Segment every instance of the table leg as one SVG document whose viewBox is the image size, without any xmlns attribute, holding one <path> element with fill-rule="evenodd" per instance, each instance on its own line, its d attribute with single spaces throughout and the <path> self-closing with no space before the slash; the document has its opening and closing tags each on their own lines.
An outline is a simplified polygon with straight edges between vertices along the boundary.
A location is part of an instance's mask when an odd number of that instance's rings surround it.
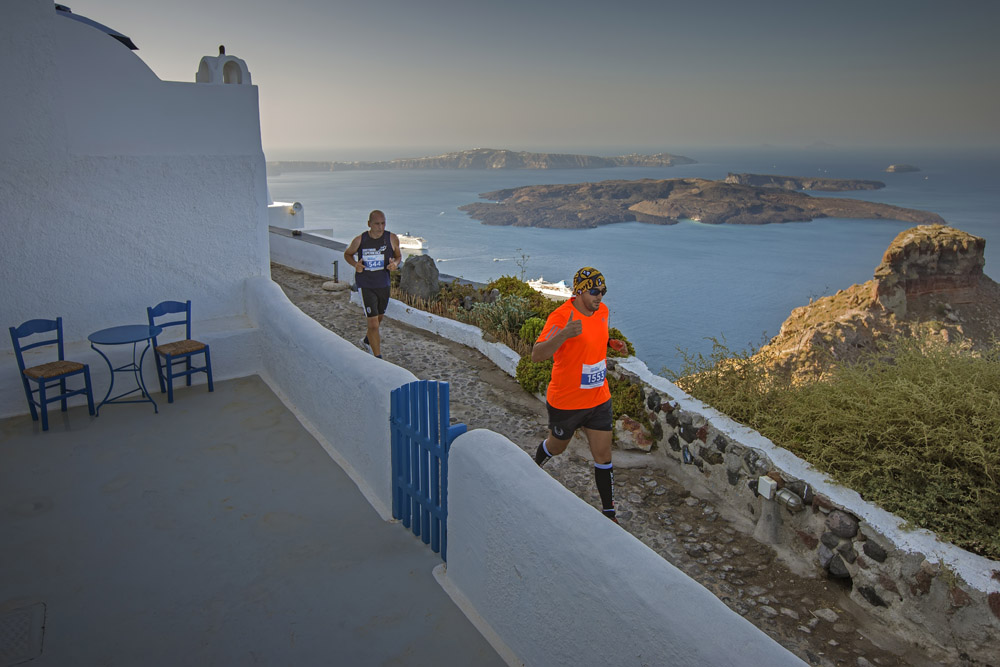
<svg viewBox="0 0 1000 667">
<path fill-rule="evenodd" d="M 99 354 L 105 361 L 109 367 L 110 381 L 109 387 L 103 399 L 99 403 L 95 411 L 95 416 L 99 416 L 99 413 L 101 406 L 105 405 L 113 389 L 115 372 L 112 364 L 109 358 L 98 348 L 92 343 L 91 348 Z"/>
<path fill-rule="evenodd" d="M 147 338 L 145 347 L 140 357 L 137 367 L 137 371 L 138 383 L 147 399 L 154 405 L 154 413 L 158 415 L 158 406 L 146 388 L 143 377 L 142 365 L 145 355 L 150 348 L 150 342 Z"/>
<path fill-rule="evenodd" d="M 106 355 L 92 343 L 91 346 L 107 363 L 110 373 L 110 381 L 108 389 L 104 397 L 97 406 L 95 410 L 95 416 L 99 415 L 100 407 L 110 403 L 127 403 L 150 402 L 154 407 L 154 413 L 158 414 L 158 406 L 146 388 L 142 371 L 142 363 L 146 353 L 150 348 L 150 340 L 146 339 L 146 344 L 141 354 L 136 359 L 138 341 L 133 343 L 133 359 L 131 363 L 115 368 L 107 355 Z M 112 395 L 116 373 L 124 373 L 131 372 L 136 382 L 137 387 L 112 398 Z M 142 398 L 137 400 L 121 400 L 135 391 L 140 391 Z"/>
</svg>

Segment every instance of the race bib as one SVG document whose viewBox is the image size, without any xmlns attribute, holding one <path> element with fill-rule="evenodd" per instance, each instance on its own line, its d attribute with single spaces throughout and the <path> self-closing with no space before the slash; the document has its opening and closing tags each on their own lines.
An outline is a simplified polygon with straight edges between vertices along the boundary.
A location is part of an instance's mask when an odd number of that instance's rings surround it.
<svg viewBox="0 0 1000 667">
<path fill-rule="evenodd" d="M 366 270 L 373 271 L 382 270 L 384 267 L 384 254 L 380 250 L 367 248 L 362 250 L 362 261 L 364 264 Z"/>
<path fill-rule="evenodd" d="M 582 367 L 582 372 L 580 389 L 595 389 L 603 386 L 606 375 L 606 361 L 602 359 L 599 363 L 589 365 L 585 364 Z"/>
</svg>

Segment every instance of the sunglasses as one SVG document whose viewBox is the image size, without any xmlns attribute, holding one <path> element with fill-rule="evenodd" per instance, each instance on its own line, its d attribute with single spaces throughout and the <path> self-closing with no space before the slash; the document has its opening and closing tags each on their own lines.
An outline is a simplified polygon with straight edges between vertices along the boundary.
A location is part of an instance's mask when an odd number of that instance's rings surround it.
<svg viewBox="0 0 1000 667">
<path fill-rule="evenodd" d="M 588 291 L 591 296 L 606 295 L 607 291 L 607 287 L 599 289 L 595 288 L 588 289 Z"/>
</svg>

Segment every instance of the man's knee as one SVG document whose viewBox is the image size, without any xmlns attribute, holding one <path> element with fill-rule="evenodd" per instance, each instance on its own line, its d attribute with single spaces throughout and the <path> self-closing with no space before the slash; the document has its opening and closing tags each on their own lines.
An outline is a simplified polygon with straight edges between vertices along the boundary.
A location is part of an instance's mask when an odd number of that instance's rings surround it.
<svg viewBox="0 0 1000 667">
<path fill-rule="evenodd" d="M 554 456 L 563 453 L 566 449 L 570 441 L 569 439 L 563 440 L 557 438 L 550 432 L 545 441 L 546 443 L 546 448 L 550 454 Z"/>
<path fill-rule="evenodd" d="M 593 458 L 597 463 L 604 464 L 610 463 L 612 459 L 612 433 L 609 431 L 601 431 L 590 429 L 585 429 Z"/>
</svg>

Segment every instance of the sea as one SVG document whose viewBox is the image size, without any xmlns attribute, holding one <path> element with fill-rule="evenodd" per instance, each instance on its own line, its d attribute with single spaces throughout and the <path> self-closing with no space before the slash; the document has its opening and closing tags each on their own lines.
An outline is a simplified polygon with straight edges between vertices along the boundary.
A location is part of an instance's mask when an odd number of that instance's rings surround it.
<svg viewBox="0 0 1000 667">
<path fill-rule="evenodd" d="M 761 344 L 777 333 L 792 309 L 871 278 L 889 243 L 912 224 L 883 220 L 822 219 L 809 222 L 759 225 L 711 225 L 687 220 L 675 225 L 624 223 L 570 230 L 483 225 L 457 208 L 481 200 L 480 193 L 526 185 L 691 177 L 723 179 L 729 172 L 876 180 L 887 183 L 882 190 L 808 194 L 859 199 L 930 211 L 941 215 L 950 225 L 986 239 L 986 275 L 1000 278 L 1000 149 L 945 149 L 733 148 L 635 149 L 619 151 L 585 149 L 560 151 L 596 155 L 666 152 L 693 158 L 697 163 L 672 167 L 551 170 L 404 170 L 286 173 L 267 177 L 269 192 L 274 201 L 300 202 L 304 208 L 307 229 L 345 243 L 364 230 L 370 209 L 384 210 L 389 231 L 426 238 L 427 250 L 441 272 L 484 283 L 504 275 L 570 282 L 575 271 L 584 265 L 598 268 L 606 276 L 611 323 L 632 341 L 638 355 L 654 373 L 683 372 L 686 358 L 711 354 L 715 340 L 738 352 Z M 900 163 L 916 165 L 920 172 L 886 173 L 887 166 Z M 392 157 L 415 157 L 403 150 Z M 360 156 L 348 159 L 386 159 Z"/>
</svg>

